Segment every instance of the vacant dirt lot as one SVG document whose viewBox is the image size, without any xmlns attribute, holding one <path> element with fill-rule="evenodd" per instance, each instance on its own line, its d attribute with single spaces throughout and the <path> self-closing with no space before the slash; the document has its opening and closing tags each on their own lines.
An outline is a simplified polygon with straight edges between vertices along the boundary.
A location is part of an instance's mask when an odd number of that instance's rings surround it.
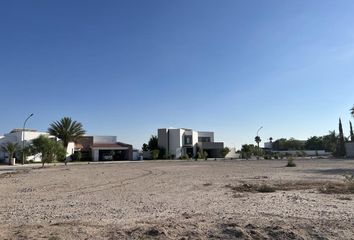
<svg viewBox="0 0 354 240">
<path fill-rule="evenodd" d="M 354 194 L 323 194 L 317 190 L 330 182 L 343 183 L 343 174 L 350 173 L 354 174 L 354 161 L 332 160 L 296 160 L 297 168 L 285 168 L 286 161 L 238 161 L 168 162 L 142 162 L 103 164 L 92 164 L 50 167 L 42 169 L 21 170 L 17 173 L 4 174 L 0 175 L 0 239 L 163 239 L 354 239 Z M 247 190 L 250 185 L 274 186 L 276 191 L 265 193 Z"/>
</svg>

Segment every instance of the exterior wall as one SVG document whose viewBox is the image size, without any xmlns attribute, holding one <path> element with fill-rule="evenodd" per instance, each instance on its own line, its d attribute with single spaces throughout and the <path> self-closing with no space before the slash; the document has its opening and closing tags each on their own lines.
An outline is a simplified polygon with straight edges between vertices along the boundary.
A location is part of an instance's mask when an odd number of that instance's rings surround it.
<svg viewBox="0 0 354 240">
<path fill-rule="evenodd" d="M 93 136 L 93 144 L 99 143 L 102 144 L 115 144 L 117 141 L 117 137 L 115 136 Z"/>
<path fill-rule="evenodd" d="M 213 132 L 199 131 L 198 132 L 198 137 L 210 137 L 210 142 L 214 142 L 214 134 Z"/>
<path fill-rule="evenodd" d="M 198 143 L 199 147 L 203 149 L 218 149 L 222 150 L 223 149 L 223 145 L 225 145 L 221 142 L 205 142 L 201 143 Z"/>
<path fill-rule="evenodd" d="M 208 157 L 213 158 L 220 158 L 222 157 L 221 150 L 223 149 L 224 145 L 222 142 L 199 142 L 198 145 L 202 150 L 208 152 Z"/>
<path fill-rule="evenodd" d="M 165 128 L 161 129 L 158 129 L 158 146 L 161 148 L 167 149 L 165 150 L 168 151 L 168 130 Z"/>
<path fill-rule="evenodd" d="M 92 152 L 92 157 L 93 161 L 99 161 L 99 149 L 93 149 Z"/>
<path fill-rule="evenodd" d="M 69 157 L 74 153 L 75 147 L 75 143 L 73 142 L 69 142 L 67 149 L 67 157 Z"/>
<path fill-rule="evenodd" d="M 350 158 L 353 158 L 354 156 L 354 142 L 349 142 L 345 144 L 346 150 L 346 156 Z"/>
<path fill-rule="evenodd" d="M 146 160 L 144 159 L 148 160 L 152 159 L 152 155 L 151 151 L 143 151 L 143 159 Z"/>
<path fill-rule="evenodd" d="M 89 151 L 91 146 L 92 146 L 93 142 L 93 136 L 82 136 L 84 137 L 80 137 L 77 141 L 77 145 L 81 145 L 82 147 L 81 151 Z"/>
<path fill-rule="evenodd" d="M 132 160 L 140 160 L 140 155 L 139 151 L 140 150 L 134 149 L 132 153 Z"/>
<path fill-rule="evenodd" d="M 185 132 L 181 129 L 169 129 L 169 154 L 174 156 L 174 158 L 179 158 L 181 155 L 182 140 L 183 132 Z"/>
</svg>

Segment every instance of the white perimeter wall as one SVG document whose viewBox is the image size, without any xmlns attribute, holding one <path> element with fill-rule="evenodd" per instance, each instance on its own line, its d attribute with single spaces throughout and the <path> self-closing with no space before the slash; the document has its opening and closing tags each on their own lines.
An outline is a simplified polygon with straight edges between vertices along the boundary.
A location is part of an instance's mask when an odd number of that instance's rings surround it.
<svg viewBox="0 0 354 240">
<path fill-rule="evenodd" d="M 346 150 L 346 156 L 352 158 L 354 157 L 354 142 L 349 142 L 345 144 Z"/>
</svg>

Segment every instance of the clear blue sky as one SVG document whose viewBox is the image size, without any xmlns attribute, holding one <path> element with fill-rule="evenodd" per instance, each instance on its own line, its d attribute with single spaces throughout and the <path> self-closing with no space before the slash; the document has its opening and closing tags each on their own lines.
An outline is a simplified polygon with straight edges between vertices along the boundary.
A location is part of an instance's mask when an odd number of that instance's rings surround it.
<svg viewBox="0 0 354 240">
<path fill-rule="evenodd" d="M 52 121 L 68 116 L 83 123 L 89 135 L 117 135 L 119 140 L 133 144 L 138 149 L 159 127 L 181 127 L 215 131 L 217 141 L 225 141 L 226 145 L 239 147 L 244 143 L 253 143 L 258 127 L 263 126 L 260 135 L 262 139 L 283 137 L 305 139 L 313 135 L 321 135 L 338 128 L 338 118 L 342 117 L 345 132 L 348 136 L 349 109 L 354 105 L 354 1 L 312 0 L 245 1 L 226 0 L 222 1 L 192 0 L 168 1 L 164 0 L 88 1 L 5 0 L 0 2 L 0 61 L 1 103 L 0 134 L 8 132 L 13 128 L 21 127 L 26 116 L 32 112 L 36 115 L 28 122 L 28 127 L 44 131 Z"/>
</svg>

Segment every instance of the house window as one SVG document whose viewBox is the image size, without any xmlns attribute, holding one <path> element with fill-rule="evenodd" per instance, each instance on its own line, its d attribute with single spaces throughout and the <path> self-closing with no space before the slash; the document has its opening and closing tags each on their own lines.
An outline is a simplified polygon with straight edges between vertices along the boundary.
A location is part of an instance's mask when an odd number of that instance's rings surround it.
<svg viewBox="0 0 354 240">
<path fill-rule="evenodd" d="M 185 136 L 184 139 L 184 144 L 192 144 L 192 136 Z"/>
<path fill-rule="evenodd" d="M 198 137 L 198 142 L 211 142 L 211 141 L 210 137 Z"/>
</svg>

